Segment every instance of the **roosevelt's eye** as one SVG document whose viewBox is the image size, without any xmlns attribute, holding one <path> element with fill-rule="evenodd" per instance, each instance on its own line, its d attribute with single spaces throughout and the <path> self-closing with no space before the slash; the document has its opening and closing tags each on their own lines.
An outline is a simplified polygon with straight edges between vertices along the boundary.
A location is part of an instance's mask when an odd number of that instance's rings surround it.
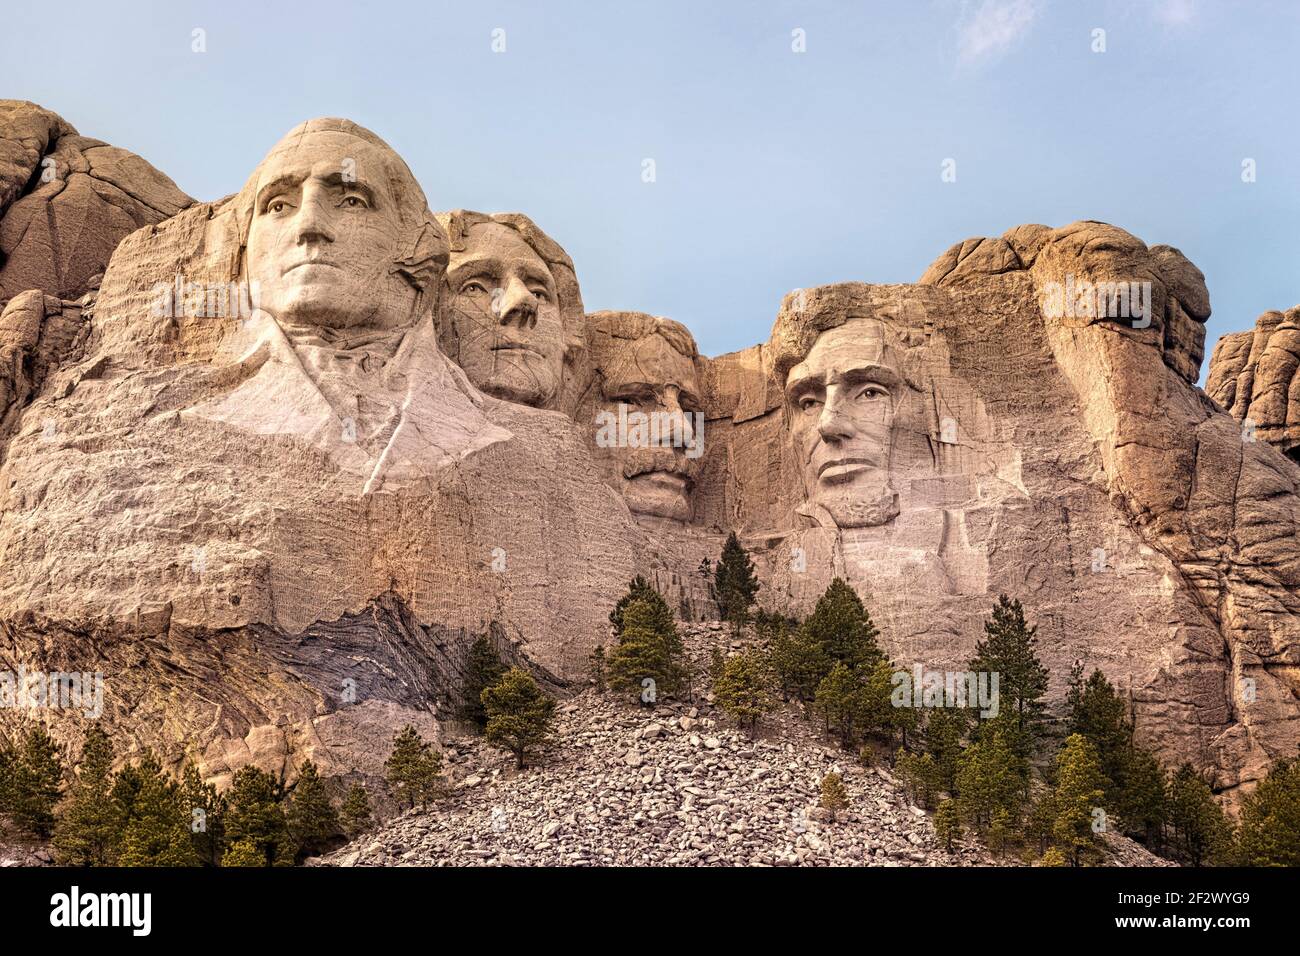
<svg viewBox="0 0 1300 956">
<path fill-rule="evenodd" d="M 362 209 L 369 208 L 369 204 L 365 198 L 359 195 L 353 194 L 344 197 L 340 205 L 347 208 Z"/>
</svg>

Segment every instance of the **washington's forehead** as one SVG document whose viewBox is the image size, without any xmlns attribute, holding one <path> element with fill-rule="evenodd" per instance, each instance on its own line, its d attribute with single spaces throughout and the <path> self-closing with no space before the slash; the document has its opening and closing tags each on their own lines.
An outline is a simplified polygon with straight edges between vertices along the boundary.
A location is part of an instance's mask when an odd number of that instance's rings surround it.
<svg viewBox="0 0 1300 956">
<path fill-rule="evenodd" d="M 285 176 L 305 177 L 309 175 L 326 176 L 343 173 L 365 182 L 386 181 L 396 154 L 348 134 L 316 133 L 304 137 L 283 141 L 270 152 L 258 167 L 260 185 Z"/>
</svg>

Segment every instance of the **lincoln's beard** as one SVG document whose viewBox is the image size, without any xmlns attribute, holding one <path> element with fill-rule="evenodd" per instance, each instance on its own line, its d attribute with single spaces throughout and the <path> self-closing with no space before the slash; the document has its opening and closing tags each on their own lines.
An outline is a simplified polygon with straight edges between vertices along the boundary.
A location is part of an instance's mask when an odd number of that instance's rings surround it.
<svg viewBox="0 0 1300 956">
<path fill-rule="evenodd" d="M 810 499 L 809 505 L 824 510 L 838 528 L 843 529 L 879 526 L 890 521 L 899 514 L 898 496 L 890 484 L 886 473 L 877 478 L 863 478 L 847 487 L 821 490 Z"/>
</svg>

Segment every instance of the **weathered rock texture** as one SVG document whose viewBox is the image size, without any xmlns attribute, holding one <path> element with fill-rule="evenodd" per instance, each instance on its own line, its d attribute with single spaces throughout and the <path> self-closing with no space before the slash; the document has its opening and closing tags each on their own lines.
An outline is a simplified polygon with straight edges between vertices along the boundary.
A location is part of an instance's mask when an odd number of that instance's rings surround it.
<svg viewBox="0 0 1300 956">
<path fill-rule="evenodd" d="M 131 234 L 117 247 L 90 316 L 40 295 L 15 300 L 0 326 L 10 385 L 0 489 L 0 667 L 105 672 L 105 714 L 121 736 L 221 778 L 249 760 L 285 775 L 307 754 L 334 773 L 377 774 L 393 728 L 414 720 L 432 736 L 452 711 L 466 643 L 478 632 L 555 684 L 582 674 L 590 648 L 607 640 L 607 612 L 634 573 L 648 574 L 686 617 L 713 614 L 708 582 L 696 570 L 734 528 L 756 555 L 766 607 L 806 613 L 835 574 L 848 578 L 868 604 L 898 665 L 961 669 L 999 592 L 1025 601 L 1059 700 L 1072 662 L 1101 667 L 1131 698 L 1140 735 L 1169 762 L 1189 760 L 1214 771 L 1223 790 L 1248 783 L 1300 741 L 1300 547 L 1296 529 L 1300 467 L 1266 442 L 1243 442 L 1239 423 L 1196 387 L 1209 304 L 1201 273 L 1179 253 L 1100 223 L 1026 227 L 953 246 L 913 285 L 840 284 L 787 295 L 768 342 L 717 359 L 700 358 L 682 326 L 637 313 L 593 314 L 582 330 L 568 313 L 581 298 L 564 253 L 523 217 L 435 217 L 403 162 L 375 135 L 344 120 L 315 120 L 278 143 L 238 196 L 189 208 Z M 631 403 L 691 422 L 704 454 L 690 461 L 597 442 L 595 412 Z M 470 297 L 483 336 L 538 352 L 500 387 L 491 356 L 450 361 L 455 298 Z M 80 736 L 80 717 L 46 714 L 64 738 Z M 481 289 L 470 284 L 474 255 L 496 259 Z M 42 359 L 44 343 L 78 343 L 64 363 Z M 648 495 L 626 479 L 662 471 Z M 493 311 L 494 281 L 518 306 Z"/>
<path fill-rule="evenodd" d="M 1243 438 L 1265 441 L 1300 462 L 1300 379 L 1295 375 L 1300 364 L 1300 306 L 1284 312 L 1271 311 L 1259 316 L 1254 330 L 1224 335 L 1216 345 L 1207 377 L 1207 392 L 1243 424 Z"/>
<path fill-rule="evenodd" d="M 82 136 L 59 116 L 25 101 L 0 100 L 0 305 L 23 291 L 37 289 L 56 298 L 77 299 L 90 290 L 103 272 L 117 244 L 132 231 L 167 218 L 193 203 L 171 180 L 141 158 L 125 150 Z"/>
</svg>

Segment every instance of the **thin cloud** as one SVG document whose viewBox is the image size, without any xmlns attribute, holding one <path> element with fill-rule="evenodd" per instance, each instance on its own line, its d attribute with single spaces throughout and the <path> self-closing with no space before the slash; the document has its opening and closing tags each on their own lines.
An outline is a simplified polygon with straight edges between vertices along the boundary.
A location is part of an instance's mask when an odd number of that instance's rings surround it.
<svg viewBox="0 0 1300 956">
<path fill-rule="evenodd" d="M 1157 20 L 1169 26 L 1181 26 L 1191 23 L 1196 17 L 1196 6 L 1193 0 L 1160 0 L 1155 5 L 1154 14 Z"/>
<path fill-rule="evenodd" d="M 959 62 L 967 65 L 992 60 L 1002 56 L 1018 44 L 1028 33 L 1040 10 L 1039 0 L 983 0 L 978 9 L 958 25 L 959 37 L 958 46 Z"/>
</svg>

